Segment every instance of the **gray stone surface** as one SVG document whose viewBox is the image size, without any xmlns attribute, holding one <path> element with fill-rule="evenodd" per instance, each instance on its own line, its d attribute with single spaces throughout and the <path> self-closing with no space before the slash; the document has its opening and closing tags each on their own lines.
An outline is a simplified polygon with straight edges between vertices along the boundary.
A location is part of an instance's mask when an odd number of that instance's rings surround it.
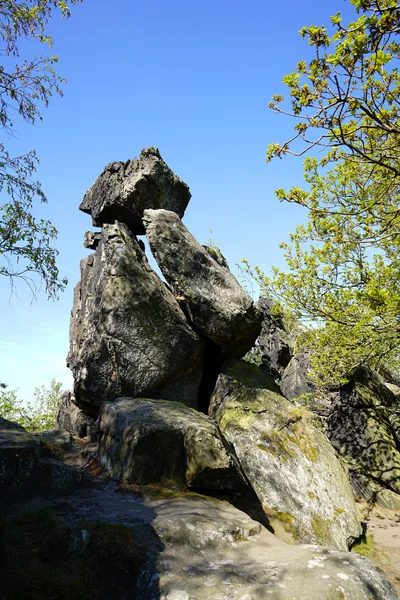
<svg viewBox="0 0 400 600">
<path fill-rule="evenodd" d="M 216 246 L 203 245 L 203 247 L 212 258 L 221 266 L 229 270 L 229 266 L 227 261 L 220 249 Z"/>
<path fill-rule="evenodd" d="M 243 470 L 258 497 L 277 536 L 291 543 L 315 543 L 345 550 L 362 533 L 348 476 L 326 436 L 316 427 L 313 414 L 303 408 L 297 408 L 278 393 L 272 379 L 255 366 L 243 361 L 232 360 L 226 362 L 218 379 L 211 402 L 211 412 L 215 415 L 221 432 L 232 445 Z"/>
<path fill-rule="evenodd" d="M 282 319 L 278 314 L 274 314 L 273 308 L 274 304 L 273 300 L 265 297 L 260 297 L 258 304 L 263 313 L 263 320 L 260 334 L 256 341 L 256 348 L 259 355 L 261 356 L 263 368 L 267 368 L 273 373 L 279 376 L 288 365 L 293 355 L 293 342 L 288 331 L 287 331 Z"/>
<path fill-rule="evenodd" d="M 90 428 L 94 426 L 95 420 L 84 412 L 76 404 L 74 395 L 71 391 L 67 391 L 62 394 L 62 397 L 57 416 L 57 423 L 61 430 L 65 430 L 79 438 L 87 437 L 89 432 Z"/>
<path fill-rule="evenodd" d="M 259 524 L 229 504 L 214 499 L 186 497 L 180 495 L 166 499 L 117 493 L 108 486 L 106 490 L 92 489 L 78 491 L 68 499 L 65 517 L 76 525 L 83 520 L 117 524 L 132 528 L 133 537 L 147 552 L 147 560 L 140 569 L 136 590 L 127 590 L 126 598 L 138 600 L 377 600 L 397 600 L 397 595 L 383 573 L 368 560 L 360 556 L 313 545 L 291 546 L 281 541 Z M 63 510 L 55 505 L 58 515 Z"/>
<path fill-rule="evenodd" d="M 87 231 L 84 236 L 84 246 L 85 248 L 95 250 L 99 244 L 101 239 L 101 232 L 99 232 Z"/>
<path fill-rule="evenodd" d="M 203 342 L 191 328 L 173 295 L 150 267 L 137 240 L 125 225 L 117 223 L 103 226 L 100 243 L 95 253 L 81 262 L 81 280 L 75 289 L 70 331 L 70 350 L 67 363 L 74 375 L 74 390 L 76 405 L 95 416 L 102 401 L 112 401 L 120 395 L 162 397 L 162 387 L 185 378 L 200 367 Z M 192 387 L 191 393 L 175 399 L 196 406 L 197 399 Z"/>
<path fill-rule="evenodd" d="M 305 352 L 300 352 L 293 356 L 283 372 L 280 382 L 280 387 L 283 394 L 287 399 L 292 400 L 297 399 L 306 394 L 313 394 L 315 388 L 312 384 L 307 376 L 307 373 L 309 369 L 309 355 Z"/>
<path fill-rule="evenodd" d="M 214 421 L 205 415 L 189 408 L 180 403 L 161 400 L 120 398 L 113 403 L 106 403 L 102 405 L 99 418 L 98 429 L 100 438 L 98 454 L 100 464 L 115 478 L 139 484 L 146 484 L 173 478 L 184 479 L 189 487 L 225 490 L 235 490 L 245 486 L 234 459 L 228 455 Z"/>
<path fill-rule="evenodd" d="M 94 227 L 117 221 L 123 222 L 136 234 L 143 234 L 144 230 L 142 222 L 143 210 L 149 208 L 161 208 L 173 211 L 182 217 L 189 201 L 191 196 L 188 186 L 174 174 L 163 160 L 157 148 L 152 147 L 141 150 L 139 161 L 135 158 L 126 162 L 114 162 L 105 167 L 104 171 L 86 193 L 79 209 L 91 215 Z"/>
<path fill-rule="evenodd" d="M 40 441 L 44 446 L 48 446 L 52 448 L 69 449 L 72 447 L 72 437 L 70 432 L 64 429 L 54 428 L 37 432 L 33 432 L 31 435 L 36 439 Z"/>
<path fill-rule="evenodd" d="M 225 356 L 242 356 L 251 348 L 261 328 L 262 314 L 228 269 L 218 264 L 190 233 L 175 213 L 164 210 L 145 210 L 144 215 L 146 234 L 152 251 L 162 272 L 187 315 L 195 330 L 215 343 L 221 350 Z"/>
<path fill-rule="evenodd" d="M 390 391 L 375 373 L 368 369 L 359 367 L 348 384 L 342 387 L 331 409 L 326 432 L 332 444 L 347 463 L 355 489 L 359 495 L 372 502 L 379 502 L 385 489 L 399 496 L 400 492 L 400 418 L 398 397 Z M 382 500 L 384 507 L 386 502 Z"/>
</svg>

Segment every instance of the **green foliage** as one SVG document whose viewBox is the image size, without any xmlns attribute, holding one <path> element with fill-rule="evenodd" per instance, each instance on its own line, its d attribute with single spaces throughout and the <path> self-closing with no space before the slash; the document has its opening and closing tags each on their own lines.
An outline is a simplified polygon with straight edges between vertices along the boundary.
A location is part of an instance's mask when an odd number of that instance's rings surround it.
<svg viewBox="0 0 400 600">
<path fill-rule="evenodd" d="M 35 388 L 33 401 L 26 403 L 19 399 L 15 390 L 0 389 L 0 416 L 7 420 L 17 422 L 21 425 L 28 431 L 39 431 L 49 429 L 56 427 L 56 417 L 61 399 L 62 389 L 62 383 L 54 379 L 48 385 Z"/>
<path fill-rule="evenodd" d="M 32 213 L 35 198 L 47 202 L 39 182 L 32 181 L 38 160 L 34 150 L 22 156 L 12 157 L 7 150 L 4 143 L 0 143 L 0 191 L 8 196 L 8 200 L 0 206 L 0 275 L 8 276 L 13 292 L 16 278 L 27 282 L 34 296 L 37 288 L 36 276 L 45 283 L 48 296 L 54 297 L 65 288 L 67 281 L 59 278 L 56 260 L 58 253 L 50 244 L 57 237 L 57 231 L 48 220 L 35 218 Z M 62 95 L 61 85 L 66 81 L 55 74 L 54 67 L 58 59 L 53 55 L 20 59 L 19 43 L 22 38 L 52 47 L 52 38 L 46 33 L 46 27 L 54 11 L 58 11 L 64 18 L 70 15 L 70 6 L 82 0 L 61 1 L 57 0 L 31 0 L 23 2 L 15 0 L 4 0 L 0 5 L 0 53 L 6 57 L 6 66 L 13 64 L 11 58 L 16 60 L 12 68 L 0 67 L 0 124 L 6 133 L 14 132 L 14 115 L 31 124 L 42 119 L 40 109 L 47 106 L 53 94 Z"/>
<path fill-rule="evenodd" d="M 300 32 L 315 49 L 315 57 L 308 63 L 300 61 L 295 72 L 284 79 L 290 90 L 292 111 L 282 110 L 283 97 L 275 97 L 271 105 L 276 111 L 290 115 L 297 120 L 294 136 L 282 145 L 272 144 L 266 160 L 289 153 L 300 155 L 314 148 L 323 149 L 318 158 L 306 158 L 304 167 L 307 189 L 276 190 L 277 198 L 306 207 L 309 218 L 307 225 L 298 226 L 288 244 L 282 244 L 288 266 L 288 273 L 275 268 L 273 278 L 265 278 L 259 270 L 254 273 L 265 293 L 274 294 L 301 319 L 309 324 L 309 330 L 303 333 L 302 343 L 313 350 L 312 362 L 316 383 L 333 385 L 345 381 L 348 373 L 359 364 L 396 366 L 399 360 L 400 334 L 400 234 L 400 74 L 397 69 L 400 50 L 398 35 L 400 28 L 400 6 L 396 0 L 350 0 L 358 14 L 355 21 L 344 27 L 340 13 L 332 17 L 333 36 L 323 27 L 305 27 Z M 296 142 L 304 145 L 297 151 Z"/>
</svg>

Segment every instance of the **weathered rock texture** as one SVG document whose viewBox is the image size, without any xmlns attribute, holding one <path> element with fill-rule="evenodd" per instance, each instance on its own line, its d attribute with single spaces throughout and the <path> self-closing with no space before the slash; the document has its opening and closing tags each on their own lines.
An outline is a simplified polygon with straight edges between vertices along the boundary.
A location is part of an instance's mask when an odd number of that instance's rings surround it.
<svg viewBox="0 0 400 600">
<path fill-rule="evenodd" d="M 263 368 L 270 370 L 272 374 L 279 376 L 289 363 L 293 353 L 293 342 L 280 314 L 274 311 L 274 304 L 273 300 L 264 297 L 260 297 L 258 304 L 263 313 L 263 320 L 260 334 L 256 342 L 257 351 L 261 355 Z"/>
<path fill-rule="evenodd" d="M 69 499 L 68 518 L 78 524 L 82 519 L 125 526 L 131 529 L 133 538 L 147 555 L 147 560 L 139 567 L 136 590 L 128 589 L 125 599 L 132 600 L 276 600 L 397 600 L 396 593 L 382 572 L 366 559 L 357 555 L 312 545 L 289 546 L 246 515 L 226 502 L 205 498 L 170 494 L 166 500 L 163 496 L 141 497 L 113 492 L 108 490 L 89 489 L 79 492 Z"/>
<path fill-rule="evenodd" d="M 99 232 L 88 231 L 85 233 L 84 240 L 84 246 L 85 248 L 95 250 L 99 244 L 101 239 L 101 233 Z"/>
<path fill-rule="evenodd" d="M 146 233 L 152 251 L 162 272 L 181 304 L 195 330 L 216 344 L 225 356 L 242 356 L 251 348 L 260 330 L 263 315 L 227 268 L 215 261 L 201 244 L 197 242 L 180 220 L 176 213 L 164 210 L 144 210 L 144 221 Z"/>
<path fill-rule="evenodd" d="M 29 488 L 33 486 L 40 453 L 40 446 L 38 441 L 36 440 L 19 425 L 0 418 L 0 503 L 7 503 L 11 500 L 15 500 L 20 499 L 28 493 Z"/>
<path fill-rule="evenodd" d="M 345 550 L 361 533 L 352 491 L 348 477 L 328 439 L 314 424 L 312 414 L 303 408 L 297 408 L 278 393 L 273 380 L 255 366 L 245 362 L 232 360 L 225 363 L 211 401 L 210 411 L 216 418 L 222 433 L 232 445 L 243 470 L 257 495 L 277 536 L 291 543 L 315 543 Z"/>
<path fill-rule="evenodd" d="M 99 461 L 115 478 L 139 484 L 146 484 L 160 481 L 164 479 L 184 479 L 189 487 L 225 490 L 237 490 L 245 486 L 237 464 L 233 458 L 228 454 L 214 421 L 208 417 L 179 403 L 160 400 L 120 398 L 113 403 L 102 404 L 98 426 L 100 438 L 99 449 Z"/>
<path fill-rule="evenodd" d="M 283 372 L 280 382 L 280 387 L 283 394 L 287 399 L 292 400 L 309 395 L 313 393 L 315 389 L 307 375 L 307 373 L 310 367 L 309 360 L 309 356 L 307 352 L 299 352 L 292 357 L 289 363 Z"/>
<path fill-rule="evenodd" d="M 91 428 L 94 426 L 95 421 L 77 406 L 75 402 L 75 396 L 71 391 L 67 391 L 62 394 L 61 402 L 58 410 L 57 419 L 57 423 L 60 428 L 67 431 L 80 438 L 87 437 Z"/>
<path fill-rule="evenodd" d="M 59 432 L 42 432 L 36 436 L 27 432 L 19 425 L 0 418 L 0 507 L 17 501 L 22 502 L 39 493 L 47 497 L 54 497 L 66 494 L 76 489 L 81 481 L 81 473 L 59 461 L 47 457 L 45 450 L 49 448 L 49 437 L 59 439 L 66 436 Z"/>
<path fill-rule="evenodd" d="M 398 399 L 384 384 L 376 374 L 366 368 L 358 368 L 349 383 L 341 389 L 331 410 L 327 430 L 327 434 L 333 445 L 348 464 L 352 480 L 357 493 L 366 499 L 375 502 L 386 499 L 383 504 L 395 505 L 399 503 L 400 485 L 400 418 Z M 397 495 L 388 502 L 389 497 L 385 490 Z"/>
<path fill-rule="evenodd" d="M 152 147 L 142 150 L 139 160 L 135 158 L 126 162 L 114 162 L 108 165 L 87 192 L 80 206 L 80 210 L 91 215 L 94 226 L 101 226 L 106 223 L 113 223 L 118 220 L 125 223 L 134 234 L 143 234 L 144 230 L 142 222 L 143 212 L 146 208 L 161 208 L 176 212 L 182 218 L 191 196 L 188 186 L 173 173 L 163 160 L 157 148 Z"/>
<path fill-rule="evenodd" d="M 125 225 L 117 223 L 103 226 L 100 242 L 95 253 L 81 262 L 81 280 L 75 288 L 70 334 L 70 351 L 68 357 L 68 365 L 73 371 L 76 403 L 86 411 L 95 414 L 102 401 L 112 401 L 121 394 L 136 397 L 163 397 L 163 386 L 168 387 L 168 393 L 176 399 L 195 406 L 203 342 L 190 327 L 174 296 L 149 266 L 143 252 L 136 239 Z M 173 386 L 174 382 L 179 382 L 176 391 Z M 186 385 L 181 381 L 186 378 Z"/>
</svg>

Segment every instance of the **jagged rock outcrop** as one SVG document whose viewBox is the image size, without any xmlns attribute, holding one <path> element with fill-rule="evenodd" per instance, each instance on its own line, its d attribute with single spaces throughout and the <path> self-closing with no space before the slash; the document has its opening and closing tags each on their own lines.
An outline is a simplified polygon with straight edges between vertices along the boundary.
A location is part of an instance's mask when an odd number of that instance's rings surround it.
<svg viewBox="0 0 400 600">
<path fill-rule="evenodd" d="M 250 349 L 259 333 L 263 315 L 227 268 L 222 266 L 214 260 L 201 244 L 197 242 L 180 220 L 176 213 L 164 210 L 144 210 L 144 220 L 146 234 L 152 251 L 163 274 L 174 292 L 194 329 L 219 347 L 224 356 L 241 357 Z"/>
<path fill-rule="evenodd" d="M 119 398 L 113 403 L 102 404 L 98 426 L 100 440 L 98 454 L 100 463 L 115 478 L 143 485 L 168 479 L 184 479 L 189 487 L 223 490 L 239 490 L 245 486 L 238 464 L 225 447 L 214 421 L 207 416 L 176 402 L 146 399 Z"/>
<path fill-rule="evenodd" d="M 96 250 L 100 242 L 101 238 L 101 233 L 99 232 L 87 231 L 84 236 L 84 247 L 88 249 Z"/>
<path fill-rule="evenodd" d="M 345 550 L 362 533 L 348 476 L 329 441 L 313 422 L 313 415 L 305 409 L 296 407 L 279 394 L 276 386 L 272 379 L 255 366 L 244 361 L 231 360 L 226 362 L 216 384 L 210 407 L 211 414 L 216 418 L 222 433 L 232 446 L 247 478 L 256 493 L 277 536 L 291 543 L 315 543 Z"/>
<path fill-rule="evenodd" d="M 309 354 L 305 351 L 297 353 L 293 356 L 283 372 L 280 381 L 280 388 L 284 396 L 289 400 L 300 399 L 301 396 L 312 394 L 315 390 L 315 388 L 307 375 L 310 365 Z"/>
<path fill-rule="evenodd" d="M 279 376 L 289 363 L 293 353 L 293 341 L 288 332 L 280 315 L 273 313 L 274 301 L 265 297 L 260 297 L 258 304 L 263 313 L 263 320 L 260 334 L 256 342 L 256 347 L 257 351 L 261 356 L 263 368 L 270 370 L 272 374 Z"/>
<path fill-rule="evenodd" d="M 143 210 L 149 208 L 161 208 L 176 212 L 182 218 L 191 196 L 188 186 L 174 174 L 163 160 L 157 148 L 152 147 L 141 150 L 139 161 L 135 158 L 126 162 L 114 162 L 105 167 L 104 171 L 86 193 L 79 209 L 91 215 L 94 226 L 101 226 L 106 223 L 112 223 L 120 221 L 126 224 L 134 234 L 143 234 L 144 230 L 142 222 Z"/>
<path fill-rule="evenodd" d="M 95 420 L 79 408 L 76 404 L 74 395 L 71 391 L 67 391 L 62 394 L 57 416 L 57 424 L 60 428 L 65 430 L 80 438 L 87 437 L 94 426 Z"/>
<path fill-rule="evenodd" d="M 101 403 L 123 395 L 138 397 L 165 397 L 166 392 L 175 399 L 196 407 L 203 342 L 191 328 L 173 295 L 150 267 L 136 238 L 124 224 L 118 222 L 111 225 L 104 225 L 101 234 L 101 239 L 96 252 L 81 262 L 81 280 L 75 289 L 70 334 L 70 351 L 68 357 L 68 365 L 73 372 L 76 403 L 87 412 L 96 414 Z M 163 393 L 164 386 L 169 389 Z"/>
<path fill-rule="evenodd" d="M 331 409 L 326 432 L 331 442 L 341 456 L 346 460 L 356 492 L 367 500 L 395 507 L 400 505 L 400 417 L 398 399 L 384 384 L 376 374 L 367 368 L 361 366 L 355 372 L 348 383 L 339 390 Z"/>
</svg>

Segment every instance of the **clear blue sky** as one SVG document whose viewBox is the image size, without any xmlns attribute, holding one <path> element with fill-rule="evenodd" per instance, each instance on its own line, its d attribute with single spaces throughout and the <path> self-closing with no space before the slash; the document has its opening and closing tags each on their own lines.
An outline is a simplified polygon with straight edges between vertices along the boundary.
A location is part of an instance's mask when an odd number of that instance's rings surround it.
<svg viewBox="0 0 400 600">
<path fill-rule="evenodd" d="M 130 0 L 84 0 L 83 4 L 74 7 L 72 17 L 66 21 L 55 18 L 49 27 L 54 39 L 53 52 L 60 56 L 57 72 L 68 79 L 62 99 L 54 98 L 49 108 L 43 111 L 44 122 L 32 126 L 17 124 L 18 139 L 4 141 L 19 154 L 35 148 L 41 160 L 38 176 L 49 199 L 49 204 L 37 207 L 37 212 L 51 219 L 59 231 L 58 241 L 60 273 L 69 279 L 69 286 L 57 302 L 48 302 L 42 294 L 33 305 L 28 290 L 20 285 L 17 297 L 9 298 L 9 283 L 4 277 L 0 282 L 0 380 L 19 390 L 21 398 L 30 399 L 34 388 L 56 377 L 68 388 L 72 380 L 65 363 L 73 288 L 79 277 L 79 260 L 88 253 L 82 246 L 84 232 L 92 227 L 90 217 L 80 212 L 78 207 L 85 192 L 109 162 L 137 157 L 142 147 L 156 145 L 166 162 L 191 187 L 192 199 L 183 221 L 202 244 L 212 235 L 232 267 L 244 257 L 268 271 L 273 264 L 283 264 L 279 245 L 306 215 L 296 207 L 279 203 L 274 196 L 274 189 L 302 183 L 301 159 L 288 159 L 265 164 L 265 152 L 269 142 L 284 141 L 294 123 L 266 108 L 272 94 L 283 92 L 282 77 L 293 69 L 298 60 L 309 57 L 309 48 L 297 33 L 301 26 L 309 24 L 327 24 L 332 13 L 349 11 L 349 3 L 342 0 L 327 2 L 313 0 L 276 2 L 266 0 L 185 2 L 181 0 L 138 2 Z"/>
</svg>

